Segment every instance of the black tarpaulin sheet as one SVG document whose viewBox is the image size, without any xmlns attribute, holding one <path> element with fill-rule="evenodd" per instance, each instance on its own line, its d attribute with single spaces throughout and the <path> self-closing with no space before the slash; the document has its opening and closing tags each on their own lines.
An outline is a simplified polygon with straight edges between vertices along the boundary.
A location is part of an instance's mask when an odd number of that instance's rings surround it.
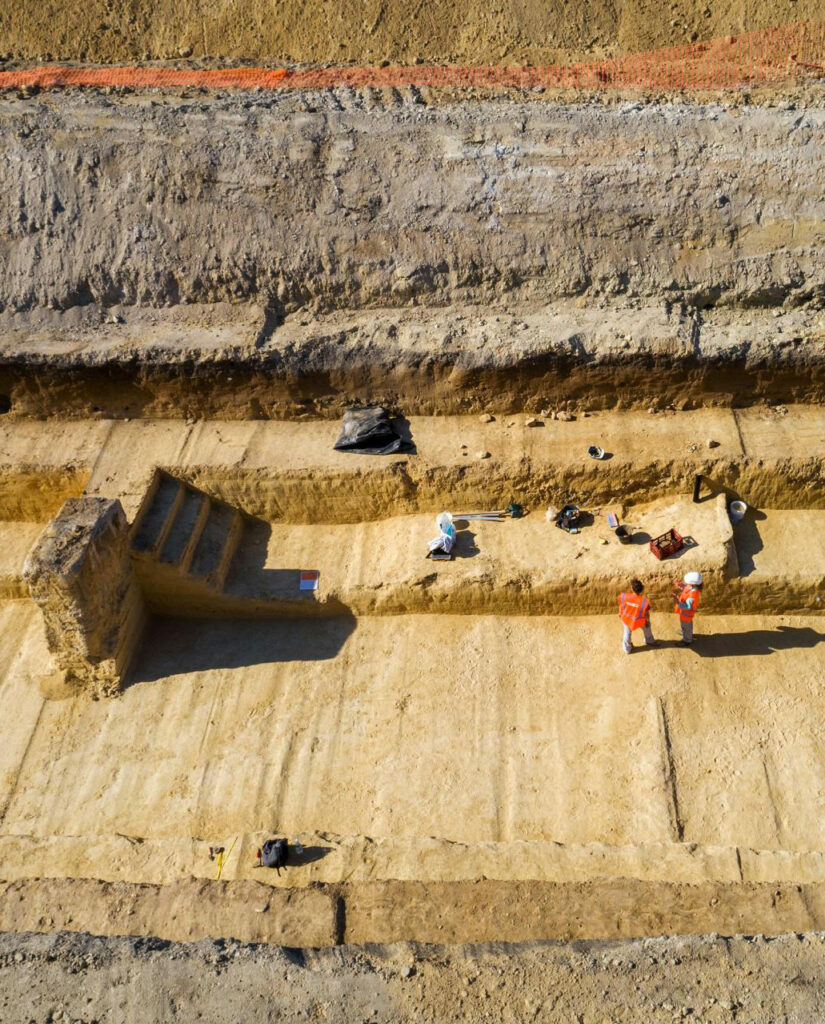
<svg viewBox="0 0 825 1024">
<path fill-rule="evenodd" d="M 335 450 L 366 454 L 388 454 L 410 450 L 411 446 L 398 433 L 392 423 L 386 410 L 378 405 L 373 407 L 353 408 L 345 410 L 340 434 L 334 446 Z"/>
</svg>

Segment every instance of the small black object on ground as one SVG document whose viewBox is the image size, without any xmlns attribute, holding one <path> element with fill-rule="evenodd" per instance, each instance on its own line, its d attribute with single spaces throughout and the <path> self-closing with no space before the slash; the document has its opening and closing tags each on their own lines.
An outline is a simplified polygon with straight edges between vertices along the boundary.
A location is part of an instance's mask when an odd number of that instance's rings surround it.
<svg viewBox="0 0 825 1024">
<path fill-rule="evenodd" d="M 334 445 L 334 450 L 364 454 L 384 455 L 402 452 L 412 452 L 414 448 L 413 444 L 399 433 L 390 418 L 387 410 L 380 406 L 345 409 L 340 435 Z"/>
<path fill-rule="evenodd" d="M 266 840 L 257 852 L 258 862 L 258 866 L 275 869 L 279 874 L 281 868 L 286 866 L 289 848 L 287 838 L 275 838 Z"/>
<path fill-rule="evenodd" d="M 570 504 L 563 506 L 556 518 L 556 526 L 568 532 L 578 532 L 581 516 L 581 511 L 577 506 Z"/>
</svg>

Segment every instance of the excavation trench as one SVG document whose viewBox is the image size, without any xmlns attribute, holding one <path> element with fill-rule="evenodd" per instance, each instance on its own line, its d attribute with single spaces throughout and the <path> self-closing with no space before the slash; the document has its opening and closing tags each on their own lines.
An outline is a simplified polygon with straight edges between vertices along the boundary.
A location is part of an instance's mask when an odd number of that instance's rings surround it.
<svg viewBox="0 0 825 1024">
<path fill-rule="evenodd" d="M 177 940 L 209 935 L 304 946 L 410 939 L 430 942 L 614 937 L 674 932 L 811 930 L 825 924 L 823 595 L 825 591 L 825 433 L 820 402 L 825 381 L 822 109 L 816 105 L 678 104 L 417 103 L 417 95 L 106 96 L 93 92 L 0 98 L 0 182 L 5 244 L 0 281 L 0 706 L 8 708 L 0 750 L 0 928 L 160 935 Z M 334 451 L 341 409 L 368 401 L 388 405 L 412 448 L 387 458 Z M 659 647 L 623 654 L 616 598 L 634 576 L 645 581 Z M 693 569 L 705 577 L 694 645 L 682 646 L 671 582 Z M 258 844 L 273 833 L 291 837 L 294 857 L 281 876 L 253 865 Z M 438 512 L 458 517 L 455 559 L 426 560 Z M 557 529 L 545 512 L 573 501 L 593 517 L 575 536 Z M 673 527 L 690 540 L 671 561 L 655 560 L 648 542 Z M 460 516 L 514 502 L 529 514 L 493 524 Z M 620 544 L 606 513 L 631 528 L 631 543 Z M 734 527 L 727 503 L 744 500 L 749 514 Z M 301 590 L 307 572 L 319 572 L 318 589 Z"/>
<path fill-rule="evenodd" d="M 825 594 L 825 516 L 819 479 L 825 455 L 819 410 L 793 408 L 591 415 L 571 421 L 465 417 L 408 418 L 415 452 L 386 458 L 333 452 L 336 426 L 327 422 L 6 421 L 0 468 L 9 482 L 0 523 L 0 699 L 17 709 L 0 756 L 0 852 L 4 928 L 67 929 L 191 938 L 206 934 L 299 945 L 397 940 L 473 941 L 821 927 L 825 840 L 818 801 L 825 775 L 817 730 L 823 694 L 821 595 Z M 97 701 L 60 683 L 39 609 L 26 596 L 21 564 L 62 496 L 119 500 L 128 516 L 129 559 L 150 614 L 118 697 Z M 659 648 L 622 655 L 615 597 L 634 575 L 646 581 Z M 680 646 L 670 581 L 694 568 L 706 581 L 693 649 Z M 281 876 L 254 868 L 254 850 L 273 831 L 300 840 L 300 852 Z M 546 504 L 573 495 L 600 508 L 576 536 L 546 520 Z M 446 507 L 458 515 L 456 558 L 439 564 L 425 559 L 437 512 Z M 649 551 L 649 538 L 673 527 L 691 539 L 677 558 L 659 563 Z M 495 523 L 459 519 L 462 511 L 523 501 L 527 516 Z M 621 545 L 605 518 L 611 507 L 636 538 Z M 727 504 L 734 494 L 752 505 L 745 519 L 733 526 Z M 219 883 L 208 847 L 232 849 Z M 318 591 L 299 591 L 300 571 L 320 571 Z M 594 439 L 613 457 L 597 463 L 585 451 Z M 698 472 L 704 476 L 698 504 L 691 495 Z"/>
</svg>

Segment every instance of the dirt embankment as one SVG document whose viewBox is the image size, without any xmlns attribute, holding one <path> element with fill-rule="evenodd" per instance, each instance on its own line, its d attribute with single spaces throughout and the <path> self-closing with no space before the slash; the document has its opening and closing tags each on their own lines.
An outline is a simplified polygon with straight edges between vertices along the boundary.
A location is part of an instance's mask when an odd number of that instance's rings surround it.
<svg viewBox="0 0 825 1024">
<path fill-rule="evenodd" d="M 277 889 L 255 882 L 222 882 L 188 879 L 165 885 L 107 883 L 89 879 L 30 879 L 1 883 L 0 931 L 89 932 L 93 934 L 155 937 L 177 942 L 194 941 L 218 935 L 243 941 L 311 948 L 407 941 L 431 943 L 508 942 L 555 940 L 619 940 L 671 934 L 779 934 L 821 929 L 825 920 L 825 884 L 807 884 L 706 882 L 691 885 L 611 879 L 579 883 L 511 882 L 482 879 L 454 882 L 376 882 L 318 885 L 302 889 Z"/>
<path fill-rule="evenodd" d="M 111 939 L 62 934 L 48 936 L 12 934 L 0 936 L 0 1009 L 7 1024 L 65 1020 L 104 1021 L 139 1024 L 207 1019 L 215 1024 L 235 1024 L 240 1020 L 371 1022 L 375 1024 L 428 1020 L 587 1022 L 634 1020 L 660 1024 L 680 1019 L 701 1020 L 711 1024 L 817 1020 L 822 1006 L 825 938 L 821 933 L 767 940 L 758 938 L 651 939 L 623 942 L 474 947 L 391 945 L 361 950 L 305 951 L 210 940 L 181 946 L 153 939 Z"/>
<path fill-rule="evenodd" d="M 273 7 L 256 0 L 219 0 L 205 4 L 202 0 L 136 0 L 119 6 L 103 0 L 46 4 L 24 0 L 0 10 L 0 37 L 7 55 L 20 59 L 75 59 L 106 62 L 177 57 L 251 59 L 273 62 L 377 63 L 383 60 L 404 63 L 446 61 L 469 63 L 553 62 L 580 58 L 590 54 L 613 54 L 726 35 L 822 15 L 819 0 L 754 0 L 748 3 L 716 5 L 699 0 L 598 0 L 571 8 L 564 0 L 505 0 L 459 7 L 444 0 L 429 0 L 411 5 L 395 0 L 327 0 L 308 6 L 300 0 L 286 0 Z"/>
<path fill-rule="evenodd" d="M 7 240 L 0 276 L 0 389 L 4 405 L 23 415 L 216 415 L 243 418 L 337 414 L 341 405 L 367 399 L 397 403 L 408 412 L 499 410 L 586 402 L 592 407 L 659 402 L 736 404 L 757 399 L 815 401 L 822 389 L 825 212 L 822 108 L 616 104 L 548 105 L 513 101 L 425 105 L 415 94 L 369 92 L 189 99 L 81 94 L 0 100 L 0 229 Z"/>
<path fill-rule="evenodd" d="M 0 226 L 7 239 L 0 294 L 7 310 L 123 304 L 171 307 L 180 303 L 254 300 L 272 312 L 262 338 L 289 312 L 363 308 L 552 302 L 577 295 L 587 302 L 624 297 L 695 306 L 799 304 L 825 295 L 823 110 L 623 105 L 546 106 L 509 101 L 432 107 L 353 94 L 345 107 L 336 95 L 158 102 L 147 95 L 115 101 L 99 95 L 76 94 L 31 101 L 0 100 Z"/>
</svg>

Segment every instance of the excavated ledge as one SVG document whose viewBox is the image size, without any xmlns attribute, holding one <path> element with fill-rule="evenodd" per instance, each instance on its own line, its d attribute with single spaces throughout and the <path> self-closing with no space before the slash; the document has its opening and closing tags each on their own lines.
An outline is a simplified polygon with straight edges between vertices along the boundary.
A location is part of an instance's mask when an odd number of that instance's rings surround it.
<svg viewBox="0 0 825 1024">
<path fill-rule="evenodd" d="M 625 939 L 649 935 L 754 934 L 813 931 L 825 926 L 825 884 L 709 883 L 695 885 L 617 880 L 583 883 L 501 882 L 482 879 L 456 883 L 380 882 L 279 890 L 253 882 L 180 881 L 166 887 L 76 879 L 0 881 L 0 931 L 85 931 L 100 935 L 147 935 L 178 942 L 220 936 L 243 941 L 305 947 L 408 941 L 430 943 L 520 942 L 551 939 Z"/>
<path fill-rule="evenodd" d="M 333 417 L 350 404 L 381 402 L 411 415 L 584 409 L 693 407 L 704 405 L 744 406 L 763 401 L 819 402 L 825 393 L 825 314 L 816 307 L 697 310 L 681 305 L 612 299 L 600 303 L 566 300 L 543 306 L 505 306 L 494 312 L 483 307 L 354 310 L 327 314 L 297 313 L 276 324 L 255 305 L 199 305 L 160 310 L 126 307 L 107 311 L 95 306 L 70 311 L 0 314 L 0 388 L 14 417 L 84 417 L 93 412 L 110 417 L 204 417 L 234 419 Z"/>
<path fill-rule="evenodd" d="M 468 843 L 427 836 L 342 836 L 306 831 L 295 836 L 285 871 L 260 870 L 254 853 L 269 836 L 267 830 L 228 836 L 188 837 L 146 837 L 121 834 L 63 835 L 0 835 L 0 853 L 3 859 L 2 879 L 7 882 L 37 879 L 93 879 L 115 883 L 166 885 L 187 877 L 210 882 L 216 875 L 215 862 L 206 855 L 210 845 L 233 849 L 222 870 L 221 880 L 254 882 L 280 890 L 297 891 L 320 884 L 331 886 L 347 882 L 470 882 L 480 879 L 513 882 L 595 882 L 616 879 L 676 883 L 682 885 L 760 883 L 825 884 L 825 850 L 797 851 L 657 841 L 622 847 L 599 842 L 577 843 L 530 839 Z"/>
</svg>

